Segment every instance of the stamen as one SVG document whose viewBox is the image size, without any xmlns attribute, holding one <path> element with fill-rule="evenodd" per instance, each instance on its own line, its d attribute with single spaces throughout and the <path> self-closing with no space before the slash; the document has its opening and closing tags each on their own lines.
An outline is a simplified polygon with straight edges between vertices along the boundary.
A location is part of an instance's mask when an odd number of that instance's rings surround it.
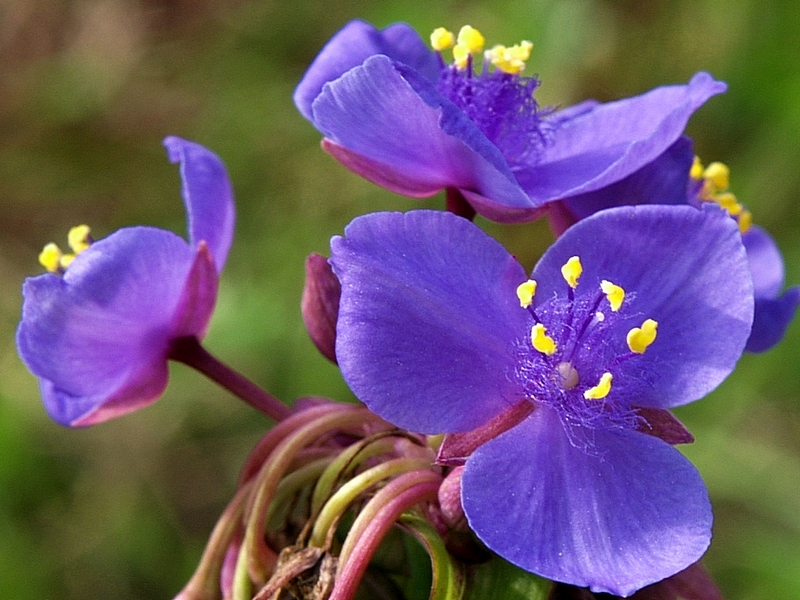
<svg viewBox="0 0 800 600">
<path fill-rule="evenodd" d="M 458 45 L 464 46 L 470 53 L 477 53 L 482 51 L 485 43 L 485 38 L 478 30 L 468 25 L 465 25 L 460 29 L 457 40 Z"/>
<path fill-rule="evenodd" d="M 568 284 L 572 289 L 576 288 L 583 269 L 580 260 L 578 256 L 573 256 L 562 266 L 561 271 L 563 277 Z"/>
<path fill-rule="evenodd" d="M 477 30 L 468 25 L 464 25 L 459 32 L 456 45 L 453 48 L 454 63 L 458 69 L 465 69 L 469 62 L 471 55 L 482 51 L 485 41 L 483 35 Z"/>
<path fill-rule="evenodd" d="M 90 228 L 86 225 L 79 225 L 70 229 L 68 236 L 68 242 L 69 246 L 76 255 L 89 247 L 92 241 L 90 234 Z"/>
<path fill-rule="evenodd" d="M 441 51 L 453 47 L 455 41 L 455 37 L 453 33 L 443 27 L 438 27 L 431 33 L 430 40 L 432 48 L 436 51 Z"/>
<path fill-rule="evenodd" d="M 525 62 L 529 59 L 533 44 L 528 41 L 524 41 L 519 44 L 509 47 L 501 45 L 497 45 L 485 53 L 485 57 L 489 62 L 502 71 L 509 74 L 517 75 L 525 69 Z"/>
<path fill-rule="evenodd" d="M 652 319 L 648 319 L 643 322 L 642 327 L 631 329 L 627 335 L 627 345 L 632 352 L 638 354 L 643 354 L 646 350 L 656 339 L 658 323 Z"/>
<path fill-rule="evenodd" d="M 690 171 L 690 178 L 700 181 L 703 177 L 704 168 L 701 161 L 700 157 L 695 155 Z"/>
<path fill-rule="evenodd" d="M 533 280 L 528 280 L 517 287 L 517 295 L 520 302 L 520 306 L 523 308 L 528 308 L 531 304 L 537 288 L 537 282 Z"/>
<path fill-rule="evenodd" d="M 729 186 L 729 180 L 730 170 L 724 163 L 718 162 L 713 162 L 708 165 L 703 172 L 703 178 L 711 182 L 714 187 L 717 191 L 726 190 Z"/>
<path fill-rule="evenodd" d="M 39 262 L 49 273 L 58 273 L 60 269 L 60 262 L 63 254 L 59 247 L 54 243 L 51 242 L 46 245 L 40 253 L 38 257 Z"/>
<path fill-rule="evenodd" d="M 744 208 L 738 201 L 735 195 L 730 192 L 725 192 L 715 195 L 714 201 L 720 206 L 727 211 L 730 216 L 734 217 L 740 214 Z"/>
<path fill-rule="evenodd" d="M 545 355 L 550 356 L 554 354 L 556 350 L 556 345 L 554 340 L 546 334 L 546 328 L 540 323 L 535 325 L 534 325 L 531 331 L 531 341 L 533 348 Z"/>
<path fill-rule="evenodd" d="M 595 386 L 586 390 L 583 395 L 587 399 L 603 399 L 609 394 L 613 377 L 610 372 L 605 372 L 601 377 L 599 383 Z"/>
<path fill-rule="evenodd" d="M 613 312 L 617 312 L 621 306 L 625 296 L 625 292 L 623 288 L 607 280 L 602 280 L 600 284 L 601 289 L 610 303 L 611 309 Z"/>
<path fill-rule="evenodd" d="M 749 210 L 744 209 L 739 215 L 737 220 L 740 232 L 742 234 L 746 233 L 752 225 L 752 215 Z"/>
</svg>

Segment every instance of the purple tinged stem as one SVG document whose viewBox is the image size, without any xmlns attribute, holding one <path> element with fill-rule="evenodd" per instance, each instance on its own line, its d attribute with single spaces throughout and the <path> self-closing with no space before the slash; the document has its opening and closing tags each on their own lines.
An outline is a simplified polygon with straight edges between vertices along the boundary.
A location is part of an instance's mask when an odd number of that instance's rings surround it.
<svg viewBox="0 0 800 600">
<path fill-rule="evenodd" d="M 279 423 L 291 414 L 291 410 L 276 398 L 233 369 L 221 362 L 204 348 L 195 336 L 178 338 L 172 344 L 169 355 L 170 359 L 183 363 L 197 370 L 253 407 Z"/>
<path fill-rule="evenodd" d="M 389 483 L 367 504 L 351 527 L 342 549 L 335 586 L 329 600 L 350 600 L 355 596 L 358 586 L 371 559 L 384 536 L 406 510 L 419 503 L 436 500 L 441 477 L 430 471 L 425 470 L 406 473 Z"/>
</svg>

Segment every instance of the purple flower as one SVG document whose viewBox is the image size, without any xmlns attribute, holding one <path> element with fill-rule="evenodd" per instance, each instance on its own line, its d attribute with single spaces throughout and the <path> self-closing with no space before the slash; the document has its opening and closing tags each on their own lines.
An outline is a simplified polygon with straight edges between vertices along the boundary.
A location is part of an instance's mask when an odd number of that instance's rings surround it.
<svg viewBox="0 0 800 600">
<path fill-rule="evenodd" d="M 183 197 L 188 215 L 189 243 L 172 232 L 150 227 L 125 228 L 82 249 L 66 268 L 25 280 L 22 318 L 16 335 L 20 358 L 39 379 L 44 404 L 52 419 L 65 426 L 88 426 L 128 413 L 154 401 L 164 391 L 168 376 L 167 361 L 172 341 L 183 337 L 204 337 L 216 300 L 219 276 L 231 245 L 235 218 L 232 189 L 223 162 L 205 147 L 176 137 L 167 137 L 164 142 L 171 162 L 180 163 Z"/>
<path fill-rule="evenodd" d="M 686 137 L 681 137 L 656 160 L 622 180 L 603 189 L 573 197 L 550 205 L 549 217 L 554 229 L 560 233 L 579 220 L 606 208 L 628 205 L 657 204 L 675 205 L 688 204 L 698 208 L 707 203 L 717 204 L 727 212 L 739 225 L 754 284 L 755 310 L 752 330 L 746 346 L 746 351 L 763 352 L 770 349 L 782 339 L 800 304 L 800 285 L 784 290 L 784 261 L 775 241 L 764 229 L 751 224 L 752 216 L 729 190 L 729 171 L 725 165 L 715 162 L 704 168 L 694 155 L 692 141 Z"/>
<path fill-rule="evenodd" d="M 343 375 L 355 394 L 373 411 L 400 427 L 428 434 L 469 432 L 513 414 L 517 422 L 479 447 L 466 459 L 461 496 L 469 525 L 491 549 L 518 566 L 551 579 L 624 596 L 682 570 L 697 560 L 709 544 L 712 517 L 707 493 L 697 471 L 674 447 L 647 433 L 637 408 L 660 411 L 695 401 L 716 387 L 734 368 L 750 331 L 753 307 L 752 285 L 737 225 L 717 211 L 686 207 L 644 206 L 603 211 L 574 225 L 545 253 L 528 280 L 522 267 L 496 242 L 469 221 L 445 212 L 380 213 L 356 218 L 332 244 L 332 265 L 342 284 L 336 352 Z"/>
<path fill-rule="evenodd" d="M 320 52 L 296 89 L 294 99 L 299 111 L 324 134 L 323 147 L 349 169 L 392 191 L 414 197 L 427 197 L 442 189 L 455 190 L 481 215 L 501 222 L 528 221 L 538 216 L 545 203 L 602 188 L 631 174 L 661 155 L 682 133 L 691 114 L 709 98 L 727 88 L 706 73 L 697 73 L 687 85 L 662 86 L 643 95 L 605 104 L 589 101 L 559 111 L 541 110 L 533 96 L 539 80 L 521 74 L 531 46 L 527 41 L 509 48 L 497 46 L 480 56 L 484 38 L 472 28 L 463 28 L 453 51 L 456 65 L 445 64 L 440 51 L 430 51 L 412 28 L 400 22 L 380 31 L 365 22 L 353 21 L 340 30 Z M 450 41 L 439 29 L 432 37 L 432 44 L 443 51 Z"/>
</svg>

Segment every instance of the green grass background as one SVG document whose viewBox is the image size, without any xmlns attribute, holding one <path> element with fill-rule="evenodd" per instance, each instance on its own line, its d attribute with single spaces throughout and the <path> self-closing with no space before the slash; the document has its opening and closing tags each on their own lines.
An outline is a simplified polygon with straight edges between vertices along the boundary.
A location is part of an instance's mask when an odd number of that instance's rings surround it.
<svg viewBox="0 0 800 600">
<path fill-rule="evenodd" d="M 778 241 L 787 260 L 787 281 L 800 284 L 800 5 L 792 0 L 583 0 L 402 1 L 46 0 L 0 0 L 0 447 L 0 599 L 171 598 L 190 575 L 218 514 L 231 495 L 240 463 L 269 422 L 181 365 L 173 367 L 165 397 L 148 409 L 94 428 L 70 432 L 52 423 L 41 408 L 36 382 L 17 358 L 13 337 L 20 310 L 23 277 L 38 273 L 37 253 L 48 240 L 64 244 L 68 227 L 86 221 L 99 238 L 127 225 L 148 224 L 185 232 L 176 167 L 169 164 L 159 143 L 166 134 L 179 134 L 209 146 L 227 162 L 236 191 L 239 221 L 207 347 L 284 400 L 312 394 L 352 400 L 336 369 L 317 354 L 305 333 L 298 310 L 306 254 L 327 251 L 328 242 L 353 216 L 370 210 L 442 206 L 442 198 L 419 202 L 388 193 L 347 172 L 319 149 L 319 135 L 295 110 L 290 96 L 304 69 L 327 38 L 349 19 L 359 17 L 381 26 L 404 19 L 426 34 L 439 24 L 455 29 L 466 22 L 480 28 L 491 43 L 530 39 L 535 45 L 529 69 L 541 75 L 540 102 L 564 106 L 588 97 L 609 100 L 639 93 L 661 84 L 685 82 L 700 69 L 728 82 L 731 89 L 699 110 L 688 128 L 704 161 L 722 160 L 732 167 L 732 188 Z M 800 325 L 794 324 L 780 346 L 766 355 L 743 357 L 737 372 L 706 400 L 676 411 L 698 438 L 686 451 L 709 485 L 716 514 L 715 539 L 705 561 L 728 598 L 738 600 L 792 599 L 800 594 Z M 503 227 L 479 221 L 530 267 L 552 238 L 544 223 Z"/>
</svg>

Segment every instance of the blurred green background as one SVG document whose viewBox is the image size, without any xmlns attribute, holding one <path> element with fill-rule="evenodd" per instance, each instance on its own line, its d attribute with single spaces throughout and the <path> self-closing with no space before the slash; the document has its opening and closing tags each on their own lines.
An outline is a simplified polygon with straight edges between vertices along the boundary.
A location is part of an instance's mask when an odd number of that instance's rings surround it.
<svg viewBox="0 0 800 600">
<path fill-rule="evenodd" d="M 385 192 L 347 172 L 319 149 L 319 134 L 299 116 L 291 101 L 292 90 L 320 46 L 347 20 L 360 17 L 381 26 L 404 19 L 426 34 L 439 24 L 455 30 L 466 22 L 480 28 L 492 44 L 531 39 L 535 45 L 529 69 L 541 75 L 540 103 L 563 106 L 588 97 L 608 100 L 640 93 L 660 84 L 686 82 L 697 70 L 707 70 L 731 85 L 728 94 L 708 101 L 688 127 L 701 158 L 730 164 L 733 190 L 776 237 L 786 257 L 788 282 L 800 283 L 800 30 L 800 4 L 792 0 L 566 0 L 402 1 L 47 0 L 0 0 L 0 505 L 0 598 L 51 599 L 170 599 L 190 575 L 219 512 L 231 496 L 240 463 L 269 422 L 181 365 L 173 367 L 167 394 L 152 407 L 101 426 L 71 432 L 51 423 L 40 404 L 36 382 L 18 360 L 12 337 L 19 317 L 22 278 L 41 272 L 35 257 L 46 241 L 64 244 L 68 227 L 86 221 L 99 238 L 123 226 L 141 223 L 185 231 L 177 169 L 169 164 L 159 142 L 167 134 L 179 134 L 209 146 L 227 162 L 237 193 L 239 223 L 206 347 L 285 400 L 312 394 L 352 400 L 338 373 L 309 343 L 298 312 L 306 254 L 326 251 L 329 238 L 364 211 L 442 205 L 441 197 L 420 203 Z M 743 357 L 737 372 L 708 399 L 677 411 L 698 438 L 685 452 L 703 472 L 716 512 L 715 539 L 705 561 L 728 598 L 740 600 L 797 598 L 800 590 L 800 326 L 795 323 L 780 346 L 766 355 Z M 552 239 L 544 223 L 502 228 L 480 221 L 529 267 Z"/>
</svg>

